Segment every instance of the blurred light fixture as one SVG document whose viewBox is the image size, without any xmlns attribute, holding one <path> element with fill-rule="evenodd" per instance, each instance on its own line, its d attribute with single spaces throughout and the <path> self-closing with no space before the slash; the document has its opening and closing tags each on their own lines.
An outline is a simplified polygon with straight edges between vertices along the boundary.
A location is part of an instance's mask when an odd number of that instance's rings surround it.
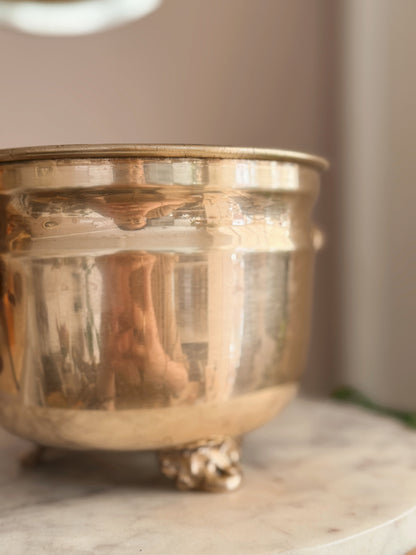
<svg viewBox="0 0 416 555">
<path fill-rule="evenodd" d="M 0 25 L 17 29 L 21 31 L 39 35 L 62 36 L 80 35 L 96 32 L 120 25 L 141 17 L 157 8 L 162 0 L 0 0 Z"/>
</svg>

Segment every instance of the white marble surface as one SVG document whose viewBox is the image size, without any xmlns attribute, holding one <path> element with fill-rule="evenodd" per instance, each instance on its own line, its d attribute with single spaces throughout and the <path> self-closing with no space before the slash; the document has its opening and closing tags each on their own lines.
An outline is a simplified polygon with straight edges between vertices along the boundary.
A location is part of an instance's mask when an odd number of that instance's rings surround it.
<svg viewBox="0 0 416 555">
<path fill-rule="evenodd" d="M 69 553 L 74 554 L 246 554 L 403 555 L 416 545 L 416 433 L 391 420 L 378 417 L 355 408 L 326 401 L 297 400 L 278 418 L 246 439 L 244 457 L 245 483 L 241 490 L 231 494 L 178 493 L 159 473 L 153 454 L 126 454 L 55 452 L 43 466 L 27 470 L 19 467 L 18 458 L 28 450 L 29 444 L 0 431 L 0 553 L 19 554 Z"/>
</svg>

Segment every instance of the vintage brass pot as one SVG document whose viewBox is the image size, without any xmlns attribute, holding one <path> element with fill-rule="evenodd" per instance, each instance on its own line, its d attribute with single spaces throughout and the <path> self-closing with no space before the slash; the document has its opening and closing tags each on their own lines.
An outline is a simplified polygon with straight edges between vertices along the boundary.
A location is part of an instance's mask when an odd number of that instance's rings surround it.
<svg viewBox="0 0 416 555">
<path fill-rule="evenodd" d="M 163 473 L 176 478 L 179 487 L 211 490 L 234 489 L 241 481 L 236 438 L 270 420 L 295 394 L 305 362 L 308 342 L 314 258 L 321 239 L 310 218 L 317 197 L 325 161 L 309 155 L 274 150 L 222 147 L 129 145 L 43 147 L 0 151 L 0 343 L 1 347 L 0 422 L 8 430 L 40 445 L 79 449 L 159 450 Z"/>
</svg>

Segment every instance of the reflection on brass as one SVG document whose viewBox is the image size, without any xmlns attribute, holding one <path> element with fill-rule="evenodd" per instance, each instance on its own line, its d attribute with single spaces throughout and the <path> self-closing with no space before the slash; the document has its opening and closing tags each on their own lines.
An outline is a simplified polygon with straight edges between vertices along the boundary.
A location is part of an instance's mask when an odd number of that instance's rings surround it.
<svg viewBox="0 0 416 555">
<path fill-rule="evenodd" d="M 177 488 L 183 490 L 197 490 L 211 492 L 233 491 L 240 486 L 242 478 L 241 469 L 239 465 L 240 451 L 238 442 L 231 438 L 205 440 L 193 445 L 189 445 L 182 449 L 173 449 L 159 452 L 161 472 L 170 479 L 175 479 Z"/>
<path fill-rule="evenodd" d="M 44 445 L 84 449 L 170 449 L 203 442 L 214 437 L 235 438 L 265 423 L 290 400 L 297 388 L 304 364 L 308 342 L 313 266 L 316 249 L 322 245 L 322 233 L 312 225 L 311 214 L 319 189 L 322 163 L 318 158 L 279 151 L 209 147 L 118 146 L 65 147 L 4 151 L 0 155 L 0 421 L 8 430 Z M 198 473 L 187 481 L 206 489 L 206 472 Z M 207 466 L 210 458 L 211 448 L 203 452 Z"/>
</svg>

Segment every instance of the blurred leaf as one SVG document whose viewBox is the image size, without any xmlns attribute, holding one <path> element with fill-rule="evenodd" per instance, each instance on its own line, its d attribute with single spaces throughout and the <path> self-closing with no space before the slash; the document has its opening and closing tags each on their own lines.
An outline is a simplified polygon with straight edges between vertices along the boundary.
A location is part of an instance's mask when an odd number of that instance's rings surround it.
<svg viewBox="0 0 416 555">
<path fill-rule="evenodd" d="M 340 401 L 362 407 L 376 413 L 394 418 L 399 420 L 409 427 L 416 429 L 416 412 L 407 412 L 385 407 L 376 403 L 356 389 L 348 386 L 342 386 L 333 392 L 332 397 L 333 398 Z"/>
</svg>

